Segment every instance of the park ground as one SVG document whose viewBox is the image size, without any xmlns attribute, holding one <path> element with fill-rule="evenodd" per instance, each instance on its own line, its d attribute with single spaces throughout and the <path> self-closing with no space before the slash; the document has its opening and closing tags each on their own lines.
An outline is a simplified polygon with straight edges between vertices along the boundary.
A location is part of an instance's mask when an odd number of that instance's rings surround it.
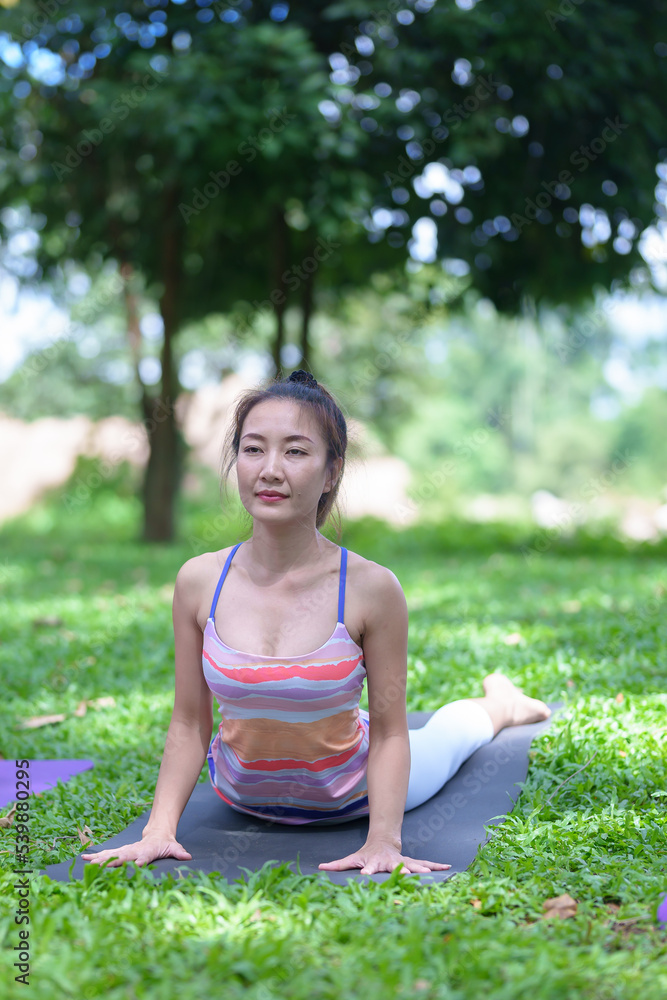
<svg viewBox="0 0 667 1000">
<path fill-rule="evenodd" d="M 66 884 L 30 875 L 30 988 L 14 983 L 17 938 L 13 824 L 0 827 L 0 926 L 3 996 L 190 999 L 223 994 L 225 999 L 415 997 L 465 1000 L 659 999 L 667 995 L 667 929 L 656 924 L 656 903 L 667 890 L 665 804 L 667 781 L 667 579 L 664 544 L 630 543 L 582 532 L 535 546 L 530 527 L 416 523 L 401 531 L 370 519 L 345 522 L 341 544 L 392 568 L 405 589 L 410 611 L 408 709 L 417 711 L 477 692 L 484 674 L 501 669 L 530 694 L 564 703 L 564 709 L 532 746 L 528 776 L 518 803 L 466 872 L 433 886 L 397 872 L 383 884 L 360 878 L 342 887 L 284 865 L 267 867 L 232 885 L 215 876 L 156 880 L 149 871 L 87 869 L 84 881 Z M 0 610 L 1 752 L 4 757 L 95 758 L 95 768 L 30 801 L 30 868 L 75 858 L 90 831 L 97 843 L 121 831 L 150 806 L 173 701 L 172 591 L 176 570 L 212 528 L 191 504 L 184 508 L 181 541 L 158 547 L 137 542 L 140 514 L 136 501 L 109 488 L 94 496 L 72 518 L 56 494 L 0 530 L 2 592 Z M 568 894 L 575 903 L 564 917 L 549 916 L 544 902 Z M 240 527 L 227 522 L 213 549 L 235 541 Z M 26 728 L 26 721 L 51 714 L 63 719 Z"/>
</svg>

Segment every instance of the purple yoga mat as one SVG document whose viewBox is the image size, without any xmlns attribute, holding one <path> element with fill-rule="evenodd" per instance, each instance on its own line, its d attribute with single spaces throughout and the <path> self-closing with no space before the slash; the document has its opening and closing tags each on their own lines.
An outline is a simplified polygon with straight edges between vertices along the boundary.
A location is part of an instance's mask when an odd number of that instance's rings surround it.
<svg viewBox="0 0 667 1000">
<path fill-rule="evenodd" d="M 29 767 L 22 769 L 28 772 L 30 778 L 17 781 L 16 773 L 18 769 L 15 760 L 0 760 L 0 809 L 16 799 L 16 790 L 27 791 L 33 794 L 38 794 L 57 785 L 58 780 L 65 782 L 77 774 L 93 767 L 95 762 L 88 760 L 66 759 L 35 760 L 26 758 L 29 762 Z"/>
</svg>

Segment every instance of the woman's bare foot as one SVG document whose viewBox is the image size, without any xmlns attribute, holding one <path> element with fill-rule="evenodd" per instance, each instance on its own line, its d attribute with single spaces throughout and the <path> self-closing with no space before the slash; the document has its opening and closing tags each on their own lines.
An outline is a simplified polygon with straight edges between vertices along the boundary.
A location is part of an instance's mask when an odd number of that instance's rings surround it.
<svg viewBox="0 0 667 1000">
<path fill-rule="evenodd" d="M 543 701 L 526 696 L 504 675 L 500 673 L 491 673 L 483 681 L 483 686 L 486 698 L 494 702 L 505 720 L 502 727 L 527 724 L 545 720 L 551 716 L 551 710 Z"/>
</svg>

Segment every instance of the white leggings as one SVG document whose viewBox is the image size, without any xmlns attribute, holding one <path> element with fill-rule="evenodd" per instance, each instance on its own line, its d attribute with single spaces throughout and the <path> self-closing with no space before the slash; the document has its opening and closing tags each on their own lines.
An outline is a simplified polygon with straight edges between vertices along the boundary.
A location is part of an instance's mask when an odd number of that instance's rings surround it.
<svg viewBox="0 0 667 1000">
<path fill-rule="evenodd" d="M 438 708 L 422 728 L 409 730 L 411 764 L 407 797 L 405 808 L 406 812 L 422 804 L 434 795 L 458 770 L 461 766 L 477 749 L 491 741 L 494 736 L 493 723 L 488 713 L 477 701 L 459 700 L 444 705 Z"/>
</svg>

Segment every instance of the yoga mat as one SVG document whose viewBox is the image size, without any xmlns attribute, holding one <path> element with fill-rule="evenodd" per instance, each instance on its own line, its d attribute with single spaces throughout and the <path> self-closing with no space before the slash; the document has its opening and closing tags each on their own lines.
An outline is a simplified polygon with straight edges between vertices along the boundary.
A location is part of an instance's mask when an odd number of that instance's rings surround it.
<svg viewBox="0 0 667 1000">
<path fill-rule="evenodd" d="M 237 813 L 218 797 L 208 781 L 196 785 L 178 824 L 177 839 L 193 857 L 189 862 L 167 857 L 147 865 L 158 878 L 168 871 L 186 877 L 193 872 L 218 873 L 229 882 L 249 877 L 242 867 L 254 872 L 266 862 L 293 862 L 290 870 L 304 874 L 316 873 L 339 885 L 355 878 L 382 882 L 391 877 L 390 871 L 363 876 L 359 869 L 320 871 L 318 864 L 341 858 L 360 848 L 367 836 L 368 817 L 325 826 L 307 824 L 290 826 Z M 525 780 L 528 767 L 528 750 L 533 739 L 550 725 L 551 719 L 530 725 L 505 728 L 488 744 L 476 751 L 441 789 L 425 803 L 405 813 L 402 828 L 402 853 L 408 856 L 452 865 L 451 870 L 405 875 L 426 882 L 441 882 L 471 865 L 478 848 L 489 838 L 484 828 L 495 817 L 509 814 L 520 793 L 519 783 Z M 88 845 L 81 853 L 92 853 L 139 840 L 150 813 L 149 809 L 119 834 L 98 845 Z M 40 873 L 59 881 L 82 878 L 86 862 L 79 858 L 47 866 Z M 407 713 L 409 729 L 422 728 L 433 711 Z M 132 876 L 136 875 L 137 867 L 129 862 Z M 562 706 L 551 704 L 552 713 Z"/>
<path fill-rule="evenodd" d="M 30 788 L 25 787 L 26 781 L 17 786 L 16 773 L 18 769 L 14 760 L 0 760 L 0 809 L 16 799 L 17 788 L 22 791 L 28 791 L 32 794 L 38 794 L 48 789 L 56 787 L 58 780 L 65 782 L 71 779 L 75 775 L 93 767 L 95 763 L 91 760 L 79 760 L 75 759 L 63 760 L 52 759 L 44 760 L 36 760 L 25 757 L 29 762 L 29 767 L 24 769 L 30 774 L 27 782 Z"/>
</svg>

